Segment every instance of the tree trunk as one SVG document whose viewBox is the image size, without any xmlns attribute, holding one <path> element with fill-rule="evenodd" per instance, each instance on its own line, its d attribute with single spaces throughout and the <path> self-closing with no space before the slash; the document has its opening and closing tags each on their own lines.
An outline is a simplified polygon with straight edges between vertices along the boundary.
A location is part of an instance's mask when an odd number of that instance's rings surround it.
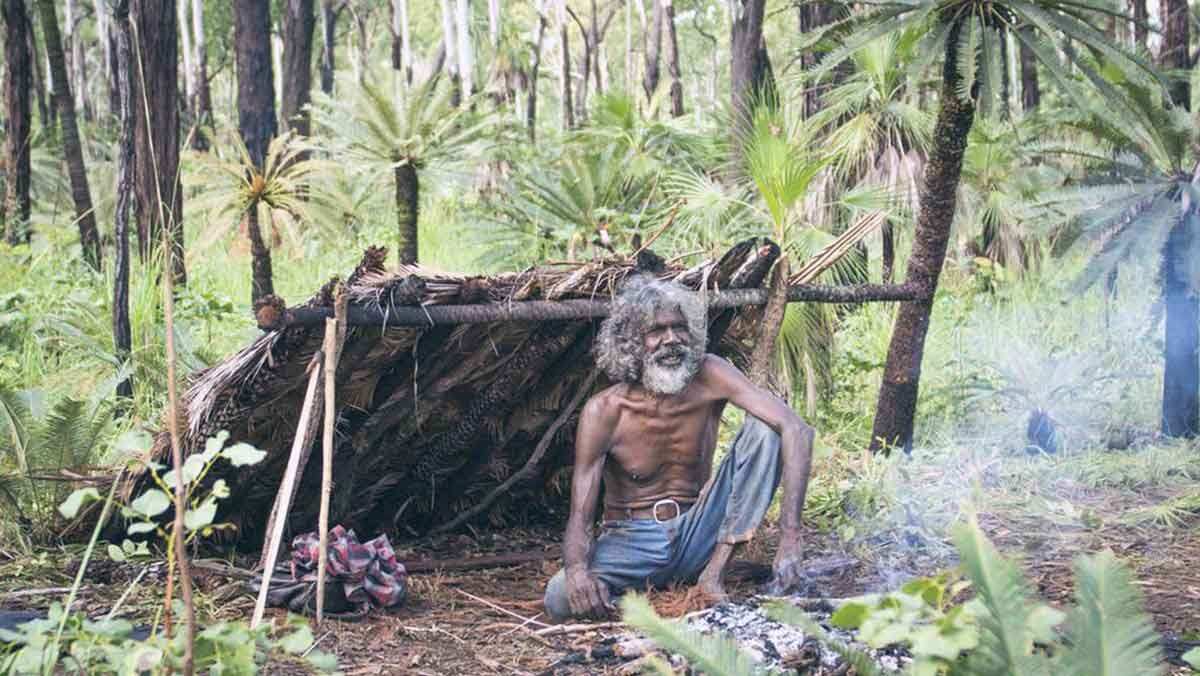
<svg viewBox="0 0 1200 676">
<path fill-rule="evenodd" d="M 395 0 L 398 6 L 402 46 L 402 61 L 404 81 L 406 85 L 411 86 L 413 78 L 413 64 L 412 45 L 410 31 L 410 25 L 408 9 L 408 0 Z"/>
<path fill-rule="evenodd" d="M 322 48 L 321 73 L 321 88 L 323 93 L 328 96 L 332 96 L 334 87 L 335 70 L 336 26 L 342 4 L 336 0 L 322 0 L 321 9 L 323 43 Z"/>
<path fill-rule="evenodd" d="M 272 65 L 269 40 L 269 4 L 254 0 L 235 0 L 235 47 L 237 59 L 239 130 L 256 173 L 261 173 L 269 144 L 277 132 L 274 97 Z M 252 255 L 252 300 L 256 301 L 266 295 L 273 293 L 271 258 L 259 225 L 257 200 L 249 206 L 246 220 Z"/>
<path fill-rule="evenodd" d="M 32 115 L 29 92 L 32 86 L 32 55 L 29 50 L 28 34 L 31 27 L 24 0 L 3 0 L 1 7 L 5 29 L 5 115 L 7 123 L 5 146 L 6 180 L 4 211 L 5 215 L 6 239 L 11 245 L 30 241 L 31 138 Z"/>
<path fill-rule="evenodd" d="M 113 30 L 116 34 L 113 73 L 117 79 L 118 91 L 115 98 L 123 104 L 118 112 L 120 121 L 120 133 L 118 147 L 117 185 L 114 226 L 115 248 L 112 317 L 115 353 L 122 359 L 128 359 L 132 352 L 132 341 L 129 299 L 130 252 L 129 247 L 129 223 L 134 207 L 135 118 L 132 91 L 135 69 L 133 62 L 132 31 L 129 19 L 129 0 L 119 0 L 113 7 Z M 132 379 L 128 377 L 117 385 L 117 397 L 132 398 Z"/>
<path fill-rule="evenodd" d="M 901 445 L 906 451 L 911 449 L 923 350 L 939 276 L 943 265 L 955 209 L 963 157 L 974 114 L 973 102 L 957 97 L 959 77 L 956 59 L 961 24 L 956 23 L 947 36 L 940 107 L 922 187 L 919 213 L 907 270 L 907 283 L 921 288 L 926 296 L 924 300 L 901 303 L 895 322 L 879 396 L 870 447 L 874 451 Z"/>
<path fill-rule="evenodd" d="M 56 116 L 54 112 L 55 108 L 52 101 L 48 104 L 46 98 L 45 80 L 41 69 L 39 52 L 37 48 L 36 34 L 32 27 L 32 20 L 34 15 L 30 14 L 30 29 L 28 33 L 28 49 L 31 56 L 32 83 L 42 128 L 50 132 L 57 126 Z"/>
<path fill-rule="evenodd" d="M 67 77 L 62 44 L 54 8 L 54 0 L 38 0 L 48 59 L 53 73 L 54 99 L 61 121 L 62 142 L 67 164 L 83 255 L 86 262 L 97 271 L 101 269 L 101 249 L 90 192 L 69 81 Z"/>
<path fill-rule="evenodd" d="M 281 118 L 286 126 L 302 136 L 310 136 L 310 114 L 305 108 L 310 101 L 312 65 L 312 53 L 315 18 L 313 0 L 287 0 L 283 7 L 282 27 L 284 35 L 282 92 L 281 97 Z"/>
<path fill-rule="evenodd" d="M 1194 437 L 1200 428 L 1200 329 L 1200 301 L 1189 288 L 1186 253 L 1191 250 L 1191 239 L 1199 235 L 1190 226 L 1191 218 L 1184 217 L 1173 227 L 1164 250 L 1162 290 L 1166 316 L 1161 430 L 1163 435 L 1171 437 Z"/>
<path fill-rule="evenodd" d="M 445 69 L 449 76 L 451 89 L 450 100 L 452 105 L 456 107 L 462 104 L 462 88 L 461 75 L 459 71 L 458 50 L 458 42 L 455 29 L 456 23 L 453 8 L 451 4 L 452 0 L 441 0 L 441 12 L 443 36 L 443 41 L 445 48 Z"/>
<path fill-rule="evenodd" d="M 530 76 L 527 95 L 526 122 L 527 131 L 531 144 L 536 140 L 536 123 L 539 73 L 545 34 L 548 22 L 546 17 L 543 2 L 539 0 L 537 4 L 538 25 L 530 69 Z"/>
<path fill-rule="evenodd" d="M 1040 105 L 1040 91 L 1036 59 L 1033 51 L 1022 40 L 1019 47 L 1019 57 L 1021 76 L 1022 108 L 1026 113 L 1034 110 Z M 1030 32 L 1028 27 L 1019 29 L 1025 32 Z"/>
<path fill-rule="evenodd" d="M 813 31 L 841 19 L 845 16 L 845 10 L 840 6 L 831 2 L 807 2 L 799 4 L 799 29 L 802 34 Z M 844 80 L 849 70 L 849 63 L 837 64 L 827 80 L 817 83 L 808 83 L 804 93 L 804 114 L 806 118 L 811 117 L 824 108 L 823 96 L 830 90 Z M 812 69 L 820 62 L 821 55 L 813 50 L 807 50 L 800 55 L 801 65 L 805 71 Z"/>
<path fill-rule="evenodd" d="M 762 31 L 766 0 L 738 0 L 741 8 L 740 15 L 733 23 L 731 29 L 731 86 L 733 110 L 737 120 L 735 133 L 740 133 L 749 122 L 751 112 L 757 101 L 764 97 L 773 86 L 768 75 L 770 70 L 763 41 Z"/>
<path fill-rule="evenodd" d="M 886 219 L 881 227 L 881 235 L 882 239 L 881 250 L 881 260 L 882 264 L 881 277 L 884 284 L 891 284 L 894 276 L 895 252 L 895 242 L 894 227 L 890 219 Z"/>
<path fill-rule="evenodd" d="M 401 25 L 401 11 L 398 6 L 402 0 L 389 0 L 389 25 L 391 36 L 391 49 L 390 56 L 392 69 L 398 71 L 403 71 L 403 45 Z"/>
<path fill-rule="evenodd" d="M 116 80 L 116 51 L 115 28 L 112 24 L 110 13 L 109 3 L 105 0 L 94 0 L 93 5 L 96 21 L 96 28 L 101 56 L 101 60 L 108 97 L 109 114 L 119 123 L 120 109 L 118 94 L 119 85 Z"/>
<path fill-rule="evenodd" d="M 683 93 L 677 36 L 675 24 L 675 15 L 672 0 L 660 0 L 663 7 L 664 20 L 667 33 L 667 61 L 668 71 L 671 78 L 670 95 L 672 116 L 679 117 L 684 114 Z"/>
<path fill-rule="evenodd" d="M 1148 12 L 1147 0 L 1130 0 L 1132 5 L 1132 12 L 1134 23 L 1134 30 L 1135 48 L 1142 50 L 1147 50 L 1148 23 L 1149 19 Z"/>
<path fill-rule="evenodd" d="M 205 34 L 203 7 L 204 0 L 192 0 L 192 24 L 195 55 L 193 60 L 195 71 L 195 98 L 191 104 L 197 129 L 192 135 L 192 148 L 198 151 L 207 151 L 209 146 L 207 134 L 202 130 L 212 124 L 212 110 L 211 93 L 207 68 L 207 45 Z"/>
<path fill-rule="evenodd" d="M 398 231 L 398 252 L 400 264 L 412 264 L 418 262 L 419 177 L 416 168 L 409 162 L 396 167 L 394 171 L 395 189 L 395 197 Z"/>
<path fill-rule="evenodd" d="M 560 0 L 559 20 L 561 51 L 561 92 L 562 114 L 562 126 L 564 131 L 574 128 L 575 122 L 573 114 L 569 38 L 565 12 L 565 0 Z"/>
<path fill-rule="evenodd" d="M 189 107 L 195 96 L 195 70 L 193 62 L 194 54 L 192 43 L 192 35 L 191 24 L 189 20 L 190 0 L 176 0 L 176 7 L 178 18 L 178 34 L 180 38 L 180 53 L 181 51 L 185 87 L 184 87 L 186 103 Z"/>
<path fill-rule="evenodd" d="M 173 249 L 174 279 L 178 285 L 186 283 L 182 213 L 182 190 L 179 174 L 180 127 L 178 99 L 178 57 L 175 30 L 177 23 L 176 0 L 131 0 L 131 19 L 134 29 L 135 76 L 128 91 L 133 98 L 135 148 L 134 159 L 136 207 L 140 253 L 144 257 L 155 249 L 162 236 L 162 227 L 170 230 Z"/>
<path fill-rule="evenodd" d="M 591 78 L 591 71 L 594 45 L 588 30 L 581 21 L 578 25 L 583 43 L 583 54 L 578 66 L 578 73 L 580 80 L 578 87 L 573 93 L 575 112 L 574 119 L 580 124 L 585 123 L 588 91 Z"/>
<path fill-rule="evenodd" d="M 1162 23 L 1164 28 L 1163 46 L 1159 58 L 1160 65 L 1163 69 L 1175 72 L 1167 74 L 1170 78 L 1170 94 L 1173 105 L 1186 108 L 1190 107 L 1189 62 L 1189 27 L 1190 15 L 1187 0 L 1161 0 Z"/>
<path fill-rule="evenodd" d="M 643 76 L 643 89 L 648 102 L 652 100 L 657 90 L 660 77 L 660 57 L 662 41 L 662 33 L 664 18 L 662 2 L 658 0 L 652 0 L 652 12 L 650 30 L 644 37 L 645 68 Z"/>
<path fill-rule="evenodd" d="M 455 16 L 455 34 L 458 40 L 457 49 L 457 64 L 461 79 L 464 98 L 470 98 L 474 92 L 474 64 L 473 51 L 470 33 L 470 16 L 468 0 L 457 0 L 457 10 Z"/>
</svg>

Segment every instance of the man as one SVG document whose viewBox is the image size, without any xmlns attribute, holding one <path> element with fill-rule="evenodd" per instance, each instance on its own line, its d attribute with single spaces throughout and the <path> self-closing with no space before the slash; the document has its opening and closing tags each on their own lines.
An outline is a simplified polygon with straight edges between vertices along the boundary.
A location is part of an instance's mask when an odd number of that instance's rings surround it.
<svg viewBox="0 0 1200 676">
<path fill-rule="evenodd" d="M 700 296 L 674 283 L 639 277 L 628 281 L 600 330 L 595 347 L 596 362 L 616 384 L 590 398 L 582 412 L 577 433 L 570 513 L 564 540 L 564 568 L 549 581 L 543 603 L 553 618 L 602 616 L 612 607 L 610 599 L 622 591 L 697 579 L 702 594 L 714 601 L 724 600 L 723 572 L 736 544 L 750 540 L 768 508 L 782 476 L 784 488 L 780 521 L 781 534 L 770 588 L 778 593 L 799 583 L 802 550 L 800 519 L 810 470 L 813 432 L 784 401 L 754 384 L 727 361 L 705 353 L 707 338 L 706 309 Z M 715 475 L 711 472 L 720 419 L 727 401 L 745 410 L 747 418 Z M 603 483 L 603 533 L 593 542 L 591 530 Z"/>
</svg>

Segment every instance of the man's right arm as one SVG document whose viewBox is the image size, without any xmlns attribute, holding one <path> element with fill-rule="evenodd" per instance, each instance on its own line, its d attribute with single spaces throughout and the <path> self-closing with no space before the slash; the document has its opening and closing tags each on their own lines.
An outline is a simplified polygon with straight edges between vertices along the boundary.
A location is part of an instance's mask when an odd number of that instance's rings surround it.
<svg viewBox="0 0 1200 676">
<path fill-rule="evenodd" d="M 602 615 L 609 602 L 607 586 L 588 571 L 589 556 L 593 540 L 591 531 L 599 499 L 604 462 L 609 449 L 614 422 L 611 408 L 602 393 L 588 401 L 580 417 L 577 431 L 569 518 L 564 539 L 563 552 L 569 605 L 574 615 Z"/>
</svg>

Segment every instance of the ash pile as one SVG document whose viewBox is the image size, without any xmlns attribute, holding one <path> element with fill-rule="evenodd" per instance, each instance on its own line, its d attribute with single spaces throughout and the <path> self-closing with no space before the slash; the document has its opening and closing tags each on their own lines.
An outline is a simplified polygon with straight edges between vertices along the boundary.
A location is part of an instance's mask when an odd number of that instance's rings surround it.
<svg viewBox="0 0 1200 676">
<path fill-rule="evenodd" d="M 765 605 L 782 599 L 756 596 L 739 603 L 725 603 L 685 616 L 684 621 L 687 627 L 701 633 L 729 638 L 756 664 L 754 674 L 794 674 L 818 676 L 840 676 L 856 672 L 838 653 L 800 626 L 784 623 L 769 617 Z M 912 660 L 906 651 L 896 647 L 874 650 L 855 640 L 854 632 L 837 628 L 829 621 L 839 601 L 819 598 L 788 598 L 783 600 L 805 612 L 811 620 L 822 627 L 828 639 L 847 645 L 868 656 L 883 673 L 901 673 Z M 592 658 L 626 662 L 614 672 L 624 674 L 642 673 L 648 659 L 654 655 L 668 662 L 676 673 L 686 674 L 699 673 L 692 670 L 684 657 L 662 651 L 651 641 L 635 633 L 607 639 L 592 650 Z"/>
</svg>

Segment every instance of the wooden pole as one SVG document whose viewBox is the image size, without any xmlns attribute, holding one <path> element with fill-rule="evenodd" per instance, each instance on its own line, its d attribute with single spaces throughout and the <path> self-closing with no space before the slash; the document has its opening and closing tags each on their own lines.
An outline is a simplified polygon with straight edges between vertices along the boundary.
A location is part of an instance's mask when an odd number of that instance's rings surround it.
<svg viewBox="0 0 1200 676">
<path fill-rule="evenodd" d="M 293 487 L 296 481 L 302 452 L 305 444 L 317 386 L 321 375 L 320 364 L 323 356 L 319 353 L 314 356 L 309 368 L 310 374 L 307 389 L 296 433 L 285 472 L 270 520 L 271 526 L 266 544 L 264 568 L 262 575 L 262 584 L 256 603 L 251 623 L 252 631 L 260 624 L 264 613 L 269 587 L 274 570 L 293 491 Z"/>
<path fill-rule="evenodd" d="M 321 496 L 319 518 L 319 539 L 316 617 L 318 626 L 322 623 L 325 592 L 325 575 L 327 560 L 329 507 L 331 490 L 335 416 L 336 417 L 335 382 L 337 364 L 338 322 L 335 318 L 326 319 L 326 326 L 324 338 L 324 404 Z"/>
<path fill-rule="evenodd" d="M 555 321 L 600 318 L 608 315 L 611 304 L 608 300 L 569 299 L 552 301 L 542 300 L 478 304 L 414 306 L 393 304 L 385 295 L 381 305 L 357 305 L 347 308 L 347 323 L 352 326 L 365 325 L 396 327 L 410 326 L 425 327 L 442 324 L 461 324 L 506 321 Z M 787 302 L 816 302 L 842 304 L 925 300 L 928 294 L 914 284 L 867 284 L 836 286 L 804 284 L 788 286 Z M 297 306 L 281 312 L 267 305 L 256 314 L 259 328 L 265 331 L 299 327 L 320 326 L 333 312 L 331 308 Z M 717 309 L 766 304 L 769 290 L 760 288 L 737 289 L 709 292 L 709 309 Z"/>
</svg>

